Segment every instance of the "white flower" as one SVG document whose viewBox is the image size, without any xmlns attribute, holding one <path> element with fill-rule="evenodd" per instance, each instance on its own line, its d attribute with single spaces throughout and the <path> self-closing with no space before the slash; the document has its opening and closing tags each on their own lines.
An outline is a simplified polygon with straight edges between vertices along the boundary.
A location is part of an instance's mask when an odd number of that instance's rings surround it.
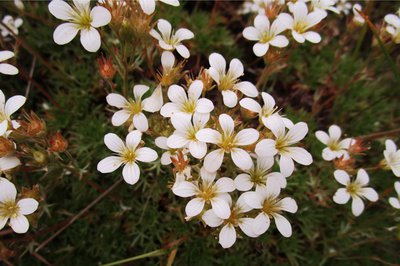
<svg viewBox="0 0 400 266">
<path fill-rule="evenodd" d="M 55 30 L 53 36 L 55 43 L 62 45 L 66 44 L 72 41 L 80 30 L 80 40 L 83 47 L 90 52 L 95 52 L 101 47 L 101 36 L 96 28 L 107 25 L 111 20 L 111 14 L 106 8 L 99 6 L 90 9 L 90 0 L 73 0 L 74 5 L 72 8 L 67 2 L 60 0 L 52 0 L 48 7 L 51 14 L 61 20 L 68 21 L 60 25 Z"/>
<path fill-rule="evenodd" d="M 220 132 L 216 130 L 209 128 L 202 129 L 197 132 L 196 137 L 200 141 L 214 144 L 218 146 L 218 149 L 207 154 L 204 160 L 204 166 L 208 171 L 213 172 L 217 171 L 221 167 L 225 153 L 230 153 L 234 164 L 243 170 L 247 170 L 251 168 L 253 164 L 252 160 L 248 152 L 238 147 L 243 146 L 247 146 L 256 142 L 259 137 L 259 133 L 257 130 L 250 128 L 240 130 L 237 134 L 233 131 L 235 126 L 233 120 L 228 114 L 221 114 L 219 117 L 219 123 L 221 130 Z"/>
<path fill-rule="evenodd" d="M 386 28 L 386 31 L 392 36 L 392 40 L 397 44 L 399 44 L 400 42 L 400 17 L 394 14 L 389 14 L 384 17 L 385 22 L 389 24 Z"/>
<path fill-rule="evenodd" d="M 9 35 L 18 35 L 19 32 L 18 29 L 23 23 L 23 20 L 20 18 L 15 19 L 11 16 L 10 15 L 6 15 L 3 19 L 2 21 L 9 29 L 8 29 L 2 25 L 0 25 L 1 34 L 4 38 L 5 37 Z M 10 28 L 11 32 L 9 31 Z"/>
<path fill-rule="evenodd" d="M 24 10 L 24 5 L 22 1 L 23 0 L 14 0 L 14 4 L 18 9 L 23 10 Z"/>
<path fill-rule="evenodd" d="M 319 43 L 321 40 L 321 36 L 316 32 L 308 30 L 313 27 L 326 17 L 327 13 L 315 11 L 308 13 L 308 10 L 306 4 L 302 2 L 297 2 L 292 5 L 291 10 L 293 17 L 286 13 L 283 13 L 279 15 L 283 24 L 284 22 L 288 29 L 290 29 L 293 37 L 296 41 L 303 44 L 306 40 L 313 43 Z"/>
<path fill-rule="evenodd" d="M 14 168 L 20 165 L 21 164 L 20 160 L 17 157 L 11 156 L 0 157 L 0 173 L 1 173 Z"/>
<path fill-rule="evenodd" d="M 209 120 L 209 116 L 195 114 L 193 118 L 193 123 L 191 117 L 178 113 L 171 118 L 171 122 L 175 129 L 174 133 L 168 138 L 167 144 L 169 148 L 177 149 L 187 147 L 194 158 L 201 159 L 206 155 L 207 151 L 207 143 L 200 141 L 196 138 L 196 134 L 199 130 L 203 129 Z"/>
<path fill-rule="evenodd" d="M 134 99 L 130 99 L 128 100 L 121 95 L 116 93 L 111 93 L 107 95 L 106 99 L 108 104 L 122 110 L 115 112 L 112 118 L 112 124 L 115 126 L 119 126 L 123 124 L 131 118 L 134 127 L 143 132 L 148 131 L 148 121 L 146 117 L 142 111 L 145 111 L 153 113 L 159 111 L 163 103 L 161 85 L 156 88 L 151 96 L 143 100 L 142 99 L 143 95 L 149 90 L 149 87 L 144 85 L 135 85 L 133 89 Z"/>
<path fill-rule="evenodd" d="M 253 47 L 254 54 L 260 57 L 265 55 L 268 50 L 270 45 L 278 48 L 286 47 L 289 43 L 288 39 L 283 35 L 278 35 L 286 29 L 285 25 L 281 21 L 278 17 L 270 26 L 270 23 L 267 16 L 263 15 L 257 15 L 254 20 L 254 27 L 248 27 L 244 29 L 243 34 L 244 38 L 254 41 L 258 41 Z"/>
<path fill-rule="evenodd" d="M 387 168 L 392 170 L 395 176 L 400 177 L 400 150 L 397 150 L 396 144 L 392 140 L 388 139 L 385 143 L 386 148 L 384 151 L 384 164 Z"/>
<path fill-rule="evenodd" d="M 318 130 L 315 134 L 318 140 L 328 146 L 323 149 L 322 156 L 324 160 L 329 161 L 342 157 L 343 155 L 346 160 L 349 156 L 347 150 L 350 146 L 352 142 L 352 138 L 348 138 L 341 140 L 340 139 L 342 133 L 340 127 L 336 125 L 331 125 L 328 130 L 329 136 L 326 132 Z"/>
<path fill-rule="evenodd" d="M 287 128 L 291 128 L 294 124 L 288 119 L 279 115 L 278 112 L 278 108 L 275 104 L 275 101 L 273 97 L 269 94 L 265 92 L 261 93 L 264 103 L 264 104 L 263 108 L 258 102 L 253 99 L 249 98 L 245 98 L 240 101 L 239 104 L 244 108 L 253 112 L 257 113 L 261 121 L 264 125 L 264 126 L 268 127 L 268 125 L 267 121 L 268 121 L 270 117 L 277 117 L 281 119 Z"/>
<path fill-rule="evenodd" d="M 353 16 L 353 20 L 355 24 L 360 26 L 364 25 L 365 21 L 365 20 L 360 14 L 358 11 L 362 11 L 362 8 L 360 4 L 356 3 L 357 4 L 354 4 L 352 8 L 354 17 Z"/>
<path fill-rule="evenodd" d="M 209 114 L 214 108 L 213 103 L 208 99 L 204 98 L 200 98 L 203 91 L 203 83 L 199 80 L 195 80 L 190 85 L 187 94 L 182 86 L 176 85 L 171 85 L 168 90 L 168 98 L 172 101 L 165 104 L 160 110 L 160 114 L 165 117 L 170 117 L 177 113 L 186 115 L 190 117 L 194 114 L 199 114 L 209 116 Z"/>
<path fill-rule="evenodd" d="M 244 74 L 244 69 L 243 65 L 239 60 L 235 58 L 231 60 L 228 71 L 226 71 L 226 62 L 223 56 L 217 53 L 212 53 L 209 57 L 210 68 L 208 69 L 208 73 L 212 78 L 218 85 L 218 89 L 222 92 L 223 100 L 224 104 L 228 107 L 232 108 L 236 106 L 238 100 L 237 91 L 241 92 L 245 95 L 251 97 L 258 97 L 258 91 L 256 87 L 251 83 L 247 81 L 239 82 L 239 78 Z"/>
<path fill-rule="evenodd" d="M 208 226 L 213 227 L 217 227 L 224 224 L 220 231 L 219 236 L 219 242 L 223 248 L 228 248 L 232 246 L 236 242 L 237 234 L 235 228 L 239 227 L 243 233 L 251 237 L 257 237 L 258 235 L 253 232 L 253 226 L 254 219 L 252 218 L 245 217 L 244 214 L 253 209 L 247 205 L 242 194 L 233 205 L 231 200 L 229 197 L 229 205 L 231 208 L 231 215 L 226 219 L 222 219 L 216 215 L 212 209 L 208 210 L 202 215 L 202 219 Z"/>
<path fill-rule="evenodd" d="M 16 202 L 17 191 L 13 183 L 4 178 L 0 178 L 0 230 L 3 229 L 8 220 L 10 220 L 10 225 L 14 232 L 21 234 L 27 232 L 29 228 L 29 223 L 25 215 L 29 215 L 36 211 L 38 207 L 38 203 L 35 199 L 31 198 L 25 198 L 20 200 Z"/>
<path fill-rule="evenodd" d="M 358 216 L 363 212 L 364 208 L 364 204 L 362 200 L 364 198 L 374 202 L 378 200 L 378 194 L 374 189 L 369 187 L 365 187 L 369 182 L 369 177 L 367 173 L 364 169 L 359 169 L 355 180 L 351 182 L 349 174 L 342 170 L 337 170 L 334 172 L 334 176 L 337 182 L 347 187 L 338 189 L 333 197 L 333 201 L 339 204 L 344 204 L 348 202 L 351 196 L 352 200 L 352 211 L 353 215 Z"/>
<path fill-rule="evenodd" d="M 211 205 L 212 209 L 217 216 L 223 219 L 227 219 L 231 214 L 230 206 L 229 206 L 227 198 L 231 198 L 228 193 L 234 191 L 234 183 L 232 179 L 225 177 L 220 178 L 215 182 L 216 173 L 211 173 L 202 168 L 200 175 L 201 177 L 199 181 L 192 182 L 186 181 L 179 182 L 177 185 L 172 188 L 174 194 L 181 197 L 189 197 L 196 196 L 188 202 L 185 209 L 186 215 L 190 218 L 199 215 L 203 210 L 206 203 Z"/>
<path fill-rule="evenodd" d="M 312 0 L 311 2 L 314 11 L 318 11 L 324 13 L 326 17 L 327 13 L 326 10 L 332 11 L 333 12 L 337 14 L 341 13 L 340 12 L 337 7 L 335 7 L 337 0 Z"/>
<path fill-rule="evenodd" d="M 11 75 L 15 75 L 19 73 L 18 69 L 14 66 L 11 65 L 7 63 L 3 63 L 3 61 L 5 61 L 13 57 L 14 57 L 14 53 L 10 51 L 0 51 L 0 73 L 2 74 Z"/>
<path fill-rule="evenodd" d="M 163 70 L 163 74 L 168 74 L 173 68 L 175 64 L 175 57 L 172 52 L 168 51 L 163 51 L 162 55 L 161 56 L 161 62 Z"/>
<path fill-rule="evenodd" d="M 146 147 L 138 148 L 138 146 L 141 140 L 142 134 L 139 130 L 134 130 L 127 135 L 125 144 L 116 134 L 110 133 L 105 135 L 104 140 L 106 146 L 112 151 L 116 153 L 116 155 L 107 157 L 99 162 L 96 169 L 102 173 L 109 173 L 113 172 L 117 169 L 122 165 L 124 165 L 122 173 L 124 180 L 129 184 L 133 185 L 139 180 L 140 172 L 138 165 L 137 166 L 136 161 L 145 162 L 151 162 L 156 160 L 158 156 L 156 152 L 152 149 Z"/>
<path fill-rule="evenodd" d="M 400 183 L 398 180 L 394 185 L 396 193 L 397 193 L 397 197 L 390 197 L 389 200 L 390 205 L 394 208 L 399 209 L 400 209 Z"/>
<path fill-rule="evenodd" d="M 14 113 L 23 106 L 26 100 L 27 99 L 23 96 L 18 95 L 14 96 L 13 96 L 6 101 L 4 93 L 0 90 L 0 136 L 2 136 L 5 134 L 12 124 L 11 115 Z"/>
<path fill-rule="evenodd" d="M 285 126 L 281 119 L 276 117 L 271 117 L 267 122 L 269 128 L 276 138 L 275 140 L 271 139 L 262 139 L 256 146 L 255 151 L 258 156 L 262 157 L 280 155 L 279 164 L 281 173 L 286 177 L 290 176 L 294 170 L 294 164 L 293 160 L 303 165 L 310 165 L 313 160 L 311 154 L 303 148 L 297 147 L 290 147 L 304 138 L 308 131 L 308 127 L 306 123 L 302 122 L 297 123 L 286 132 Z"/>
<path fill-rule="evenodd" d="M 338 1 L 336 6 L 338 10 L 340 13 L 344 13 L 345 15 L 349 15 L 350 11 L 352 8 L 352 4 L 350 3 L 346 0 L 340 0 Z"/>
<path fill-rule="evenodd" d="M 156 0 L 138 0 L 140 5 L 142 9 L 145 14 L 150 15 L 155 11 Z M 160 1 L 173 6 L 179 6 L 179 0 L 158 0 Z"/>
<path fill-rule="evenodd" d="M 274 219 L 277 228 L 281 234 L 285 237 L 290 237 L 292 234 L 292 229 L 291 225 L 287 219 L 280 214 L 284 211 L 288 212 L 293 213 L 297 212 L 298 208 L 297 204 L 295 200 L 289 197 L 279 198 L 280 191 L 280 187 L 279 183 L 275 182 L 269 182 L 266 187 L 258 187 L 256 191 L 248 192 L 243 193 L 245 201 L 248 205 L 255 209 L 260 209 L 260 212 L 254 220 L 254 226 L 253 230 L 255 234 L 261 235 L 268 230 L 270 223 L 270 219 Z"/>
<path fill-rule="evenodd" d="M 256 185 L 256 188 L 260 187 L 267 186 L 267 182 L 273 181 L 279 183 L 282 188 L 286 187 L 287 182 L 285 177 L 281 173 L 277 172 L 271 172 L 271 169 L 274 163 L 273 157 L 257 157 L 257 164 L 252 166 L 249 170 L 245 171 L 246 173 L 239 174 L 234 180 L 236 189 L 240 191 L 247 191 L 251 189 Z"/>
<path fill-rule="evenodd" d="M 186 46 L 181 43 L 182 41 L 194 38 L 194 33 L 189 30 L 185 28 L 181 28 L 174 32 L 173 32 L 171 24 L 167 20 L 163 19 L 159 19 L 157 24 L 158 32 L 154 29 L 150 30 L 150 35 L 159 41 L 160 47 L 165 50 L 172 51 L 176 49 L 179 54 L 184 58 L 189 58 L 190 53 Z M 143 0 L 146 1 L 148 0 Z"/>
</svg>

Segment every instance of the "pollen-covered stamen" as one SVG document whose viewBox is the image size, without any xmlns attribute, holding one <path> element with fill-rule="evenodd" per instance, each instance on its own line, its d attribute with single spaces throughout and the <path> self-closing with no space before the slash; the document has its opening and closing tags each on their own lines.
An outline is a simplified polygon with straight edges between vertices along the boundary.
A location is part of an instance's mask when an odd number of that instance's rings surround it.
<svg viewBox="0 0 400 266">
<path fill-rule="evenodd" d="M 198 102 L 194 101 L 196 100 L 190 99 L 186 101 L 185 101 L 181 107 L 181 108 L 180 112 L 181 111 L 185 113 L 193 114 L 196 110 L 196 103 Z"/>
<path fill-rule="evenodd" d="M 126 148 L 121 155 L 122 159 L 124 163 L 131 163 L 135 162 L 136 158 L 136 152 L 133 150 Z"/>
<path fill-rule="evenodd" d="M 0 217 L 6 217 L 15 218 L 18 216 L 20 209 L 18 205 L 17 205 L 15 201 L 8 201 L 0 203 Z"/>
<path fill-rule="evenodd" d="M 225 75 L 223 75 L 218 86 L 219 91 L 232 90 L 233 86 L 239 81 L 233 77 L 232 77 L 230 72 L 229 72 Z"/>
<path fill-rule="evenodd" d="M 261 111 L 261 117 L 268 117 L 272 115 L 277 112 L 278 108 L 279 107 L 268 108 L 265 106 L 264 106 Z"/>
<path fill-rule="evenodd" d="M 208 202 L 216 196 L 217 189 L 215 185 L 213 184 L 203 183 L 199 188 L 199 193 L 198 191 L 197 197 L 202 198 L 207 202 Z"/>
<path fill-rule="evenodd" d="M 338 151 L 342 150 L 339 145 L 339 144 L 338 140 L 331 140 L 327 143 L 327 147 L 328 147 L 333 151 Z"/>
<path fill-rule="evenodd" d="M 91 28 L 91 24 L 93 20 L 93 19 L 90 14 L 90 9 L 78 10 L 76 7 L 74 11 L 74 14 L 72 14 L 72 18 L 73 18 L 71 22 L 73 22 L 79 30 L 86 29 L 84 30 L 88 30 Z"/>
<path fill-rule="evenodd" d="M 128 109 L 131 114 L 134 115 L 138 114 L 142 112 L 142 104 L 141 100 L 135 101 L 133 99 L 129 99 L 128 105 L 127 105 L 126 109 Z"/>
<path fill-rule="evenodd" d="M 293 28 L 295 28 L 293 29 L 299 33 L 302 33 L 306 31 L 308 28 L 308 23 L 304 22 L 306 21 L 300 20 L 295 23 Z"/>
<path fill-rule="evenodd" d="M 197 127 L 192 126 L 187 130 L 186 135 L 187 139 L 193 141 L 197 141 L 196 134 L 199 129 L 195 128 Z"/>
<path fill-rule="evenodd" d="M 231 211 L 230 217 L 228 219 L 224 220 L 224 224 L 230 224 L 236 227 L 237 226 L 238 226 L 240 221 L 239 220 L 241 217 L 241 215 L 238 209 L 237 208 L 233 208 Z"/>
<path fill-rule="evenodd" d="M 218 145 L 220 148 L 224 150 L 224 152 L 229 153 L 232 149 L 236 147 L 235 138 L 235 136 L 230 134 L 222 133 L 222 136 L 220 141 Z"/>
<path fill-rule="evenodd" d="M 352 182 L 347 185 L 346 190 L 352 197 L 357 196 L 360 194 L 360 190 L 362 187 L 359 183 L 355 182 Z"/>
<path fill-rule="evenodd" d="M 269 32 L 263 32 L 260 37 L 259 43 L 260 42 L 261 43 L 267 43 L 272 40 L 275 36 Z"/>
<path fill-rule="evenodd" d="M 282 212 L 279 199 L 270 197 L 271 198 L 266 198 L 263 204 L 262 211 L 270 217 L 273 217 L 273 214 L 278 214 Z"/>
<path fill-rule="evenodd" d="M 276 140 L 275 148 L 279 151 L 278 152 L 282 153 L 286 151 L 286 147 L 290 146 L 289 145 L 288 140 L 286 136 L 282 136 L 284 137 L 278 137 Z"/>
<path fill-rule="evenodd" d="M 251 182 L 252 182 L 257 185 L 265 185 L 266 183 L 266 176 L 268 172 L 269 171 L 262 170 L 258 168 L 254 168 L 249 171 L 249 173 Z"/>
</svg>

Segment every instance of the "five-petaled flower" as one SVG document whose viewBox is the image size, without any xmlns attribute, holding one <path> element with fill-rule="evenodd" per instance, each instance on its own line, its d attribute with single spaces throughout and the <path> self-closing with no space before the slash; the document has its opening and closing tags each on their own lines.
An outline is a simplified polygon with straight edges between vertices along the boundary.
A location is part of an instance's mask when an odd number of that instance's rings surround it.
<svg viewBox="0 0 400 266">
<path fill-rule="evenodd" d="M 116 155 L 107 157 L 100 161 L 97 166 L 98 171 L 102 173 L 112 173 L 122 165 L 124 165 L 122 173 L 124 180 L 129 184 L 133 185 L 139 180 L 140 172 L 139 167 L 136 162 L 138 161 L 143 162 L 151 162 L 156 160 L 158 156 L 156 152 L 152 148 L 144 147 L 138 148 L 143 134 L 138 130 L 133 130 L 127 136 L 125 142 L 115 134 L 109 133 L 105 135 L 104 140 L 105 145 L 112 151 L 116 153 Z"/>
<path fill-rule="evenodd" d="M 343 157 L 345 159 L 349 158 L 348 150 L 354 139 L 348 138 L 340 140 L 342 133 L 340 127 L 336 125 L 331 125 L 328 130 L 329 135 L 325 132 L 320 130 L 315 133 L 318 140 L 327 146 L 327 147 L 323 149 L 322 155 L 323 159 L 327 161 L 331 161 L 337 158 Z"/>
<path fill-rule="evenodd" d="M 391 169 L 394 175 L 398 177 L 400 177 L 400 150 L 398 150 L 396 145 L 393 140 L 387 139 L 385 142 L 386 149 L 384 151 L 384 158 L 382 163 L 385 168 L 390 169 Z"/>
<path fill-rule="evenodd" d="M 90 9 L 90 0 L 73 0 L 73 8 L 66 2 L 62 0 L 52 0 L 48 7 L 51 14 L 61 20 L 68 21 L 60 25 L 54 30 L 53 38 L 56 43 L 60 45 L 66 44 L 72 41 L 80 30 L 80 40 L 83 47 L 90 52 L 95 52 L 101 47 L 101 36 L 96 28 L 107 25 L 111 20 L 111 14 L 106 8 L 99 6 Z"/>
<path fill-rule="evenodd" d="M 4 178 L 0 177 L 0 230 L 3 229 L 8 220 L 10 220 L 10 225 L 14 232 L 21 234 L 27 232 L 29 228 L 29 222 L 25 215 L 31 214 L 37 210 L 39 203 L 35 199 L 31 198 L 25 198 L 20 200 L 16 203 L 17 191 L 13 183 L 8 180 Z"/>
<path fill-rule="evenodd" d="M 13 96 L 6 101 L 4 93 L 0 90 L 0 136 L 2 136 L 16 123 L 11 120 L 11 115 L 14 113 L 23 106 L 26 101 L 26 97 L 18 95 L 14 96 Z"/>
<path fill-rule="evenodd" d="M 352 211 L 353 215 L 358 216 L 363 212 L 364 208 L 363 198 L 367 199 L 373 202 L 378 201 L 378 194 L 373 188 L 369 187 L 365 187 L 369 182 L 369 177 L 367 173 L 364 169 L 359 169 L 357 173 L 356 179 L 352 181 L 348 173 L 343 170 L 335 170 L 334 175 L 335 179 L 341 184 L 345 186 L 345 188 L 339 188 L 333 197 L 333 201 L 339 204 L 344 204 L 348 202 L 351 196 L 352 200 Z"/>
</svg>

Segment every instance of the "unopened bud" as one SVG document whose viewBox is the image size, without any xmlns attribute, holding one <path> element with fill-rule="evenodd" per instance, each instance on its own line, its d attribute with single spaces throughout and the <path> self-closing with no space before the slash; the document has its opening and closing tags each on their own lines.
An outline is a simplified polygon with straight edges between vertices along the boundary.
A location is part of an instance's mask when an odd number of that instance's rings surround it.
<svg viewBox="0 0 400 266">
<path fill-rule="evenodd" d="M 351 143 L 348 149 L 348 152 L 351 154 L 358 155 L 356 154 L 362 155 L 364 151 L 368 150 L 370 148 L 359 138 L 354 138 L 356 139 L 352 139 Z"/>
<path fill-rule="evenodd" d="M 30 136 L 39 136 L 43 135 L 46 131 L 46 126 L 45 122 L 41 119 L 32 111 L 31 110 L 30 114 L 24 113 L 25 117 L 26 120 L 20 122 L 21 126 L 18 130 L 19 133 L 22 134 Z"/>
<path fill-rule="evenodd" d="M 60 131 L 57 132 L 57 133 L 50 138 L 49 143 L 50 144 L 49 151 L 52 152 L 63 152 L 67 149 L 68 145 L 68 143 L 66 139 L 62 136 Z"/>
<path fill-rule="evenodd" d="M 349 170 L 354 169 L 355 165 L 355 160 L 351 157 L 347 158 L 346 159 L 344 155 L 339 158 L 334 160 L 333 162 L 336 169 L 345 170 Z"/>
<path fill-rule="evenodd" d="M 32 151 L 32 155 L 33 159 L 36 164 L 41 165 L 45 164 L 47 160 L 47 156 L 44 152 L 36 150 L 34 151 Z"/>
<path fill-rule="evenodd" d="M 2 157 L 6 156 L 10 154 L 14 151 L 14 143 L 10 140 L 6 138 L 2 137 L 0 137 L 0 157 Z"/>
<path fill-rule="evenodd" d="M 115 76 L 116 72 L 116 70 L 113 65 L 111 57 L 107 58 L 103 57 L 105 56 L 103 55 L 96 61 L 98 62 L 100 75 L 105 79 L 111 79 Z"/>
</svg>

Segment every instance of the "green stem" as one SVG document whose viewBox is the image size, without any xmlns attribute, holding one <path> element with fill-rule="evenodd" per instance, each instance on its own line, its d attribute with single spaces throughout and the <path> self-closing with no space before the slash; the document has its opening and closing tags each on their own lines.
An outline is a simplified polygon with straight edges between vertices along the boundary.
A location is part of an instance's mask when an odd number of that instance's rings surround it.
<svg viewBox="0 0 400 266">
<path fill-rule="evenodd" d="M 129 258 L 113 262 L 101 265 L 103 266 L 107 266 L 118 265 L 129 262 L 137 260 L 146 258 L 159 256 L 163 255 L 167 253 L 166 250 L 160 249 L 158 249 L 144 254 Z"/>
</svg>

